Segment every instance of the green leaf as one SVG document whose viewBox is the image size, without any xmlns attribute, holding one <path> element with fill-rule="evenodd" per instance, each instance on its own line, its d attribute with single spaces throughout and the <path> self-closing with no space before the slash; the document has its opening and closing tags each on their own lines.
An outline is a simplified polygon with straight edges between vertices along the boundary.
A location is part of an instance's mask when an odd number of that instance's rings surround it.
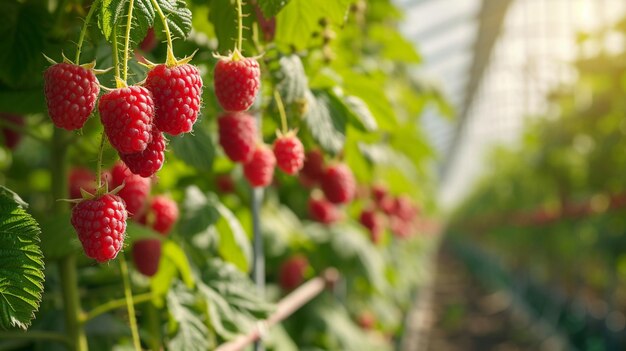
<svg viewBox="0 0 626 351">
<path fill-rule="evenodd" d="M 162 241 L 165 239 L 164 236 L 158 233 L 152 229 L 146 226 L 133 221 L 127 221 L 126 236 L 125 242 L 128 244 L 131 244 L 137 241 L 147 239 L 154 239 Z"/>
<path fill-rule="evenodd" d="M 8 91 L 0 90 L 0 110 L 4 112 L 19 114 L 32 114 L 46 112 L 46 107 L 44 95 L 40 86 L 35 89 L 23 90 L 12 90 Z"/>
<path fill-rule="evenodd" d="M 71 253 L 80 251 L 81 245 L 76 235 L 75 230 L 71 225 L 70 218 L 70 212 L 66 212 L 58 215 L 48 216 L 40 219 L 42 231 L 41 236 L 41 246 L 44 256 L 47 261 L 57 260 Z"/>
<path fill-rule="evenodd" d="M 313 40 L 313 33 L 321 31 L 319 20 L 325 18 L 337 26 L 342 25 L 345 20 L 351 0 L 316 1 L 306 0 L 291 0 L 280 12 L 276 17 L 276 29 L 275 42 L 284 47 L 294 47 L 297 49 L 304 49 L 309 47 Z"/>
<path fill-rule="evenodd" d="M 264 17 L 269 18 L 276 16 L 282 9 L 284 7 L 288 4 L 290 0 L 259 0 L 258 4 L 261 9 L 263 13 Z"/>
<path fill-rule="evenodd" d="M 170 143 L 175 155 L 189 165 L 200 171 L 208 172 L 212 170 L 213 162 L 215 154 L 215 148 L 211 138 L 207 132 L 202 128 L 195 128 L 193 135 L 184 135 L 173 137 L 170 142 Z"/>
<path fill-rule="evenodd" d="M 156 0 L 165 16 L 172 36 L 184 39 L 188 36 L 192 28 L 192 13 L 186 6 L 186 1 L 182 0 Z M 159 38 L 166 39 L 161 19 L 156 19 L 154 25 L 155 29 L 155 33 Z"/>
<path fill-rule="evenodd" d="M 112 43 L 114 30 L 116 28 L 118 47 L 119 50 L 123 50 L 128 22 L 130 0 L 104 0 L 98 14 L 98 25 L 106 40 Z M 144 38 L 149 28 L 153 26 L 156 12 L 150 0 L 134 0 L 131 19 L 130 40 L 130 49 L 135 48 Z"/>
<path fill-rule="evenodd" d="M 421 58 L 416 51 L 414 44 L 409 41 L 405 38 L 394 28 L 392 26 L 380 24 L 375 24 L 368 27 L 368 37 L 373 43 L 373 45 L 377 45 L 380 51 L 380 57 L 395 62 L 414 63 L 419 63 Z"/>
<path fill-rule="evenodd" d="M 168 311 L 170 315 L 170 323 L 175 329 L 175 335 L 169 340 L 168 349 L 173 350 L 179 350 L 202 351 L 210 349 L 209 341 L 209 331 L 207 327 L 199 317 L 199 313 L 195 307 L 196 303 L 196 298 L 188 288 L 179 283 L 174 286 L 168 293 L 167 298 Z"/>
<path fill-rule="evenodd" d="M 203 296 L 206 302 L 207 313 L 213 328 L 223 339 L 232 339 L 238 334 L 246 332 L 251 328 L 258 319 L 266 319 L 270 311 L 274 311 L 274 306 L 260 298 L 256 288 L 249 278 L 233 265 L 218 259 L 211 259 L 203 269 L 201 279 L 198 279 L 198 290 Z"/>
<path fill-rule="evenodd" d="M 156 275 L 151 278 L 150 283 L 152 292 L 159 297 L 165 295 L 170 289 L 171 284 L 177 276 L 180 276 L 183 282 L 191 289 L 195 284 L 189 262 L 182 248 L 172 240 L 163 241 L 161 258 L 159 264 L 159 269 Z M 159 306 L 163 304 L 158 297 L 154 302 Z"/>
<path fill-rule="evenodd" d="M 39 239 L 40 229 L 36 221 L 19 205 L 24 201 L 16 201 L 14 193 L 4 187 L 0 187 L 0 239 L 0 329 L 7 329 L 15 327 L 26 330 L 34 317 L 34 312 L 38 311 L 43 290 L 44 270 L 43 256 L 39 246 Z"/>
<path fill-rule="evenodd" d="M 325 91 L 316 91 L 313 93 L 309 91 L 307 94 L 307 111 L 303 117 L 306 124 L 313 137 L 324 150 L 332 154 L 338 154 L 343 148 L 345 140 L 346 126 L 347 118 L 343 106 L 337 104 L 336 99 L 332 99 Z"/>
<path fill-rule="evenodd" d="M 353 96 L 345 96 L 340 89 L 330 89 L 325 91 L 330 97 L 333 104 L 337 106 L 336 109 L 340 112 L 345 115 L 344 119 L 359 130 L 364 131 L 373 131 L 377 129 L 377 123 L 365 102 L 360 98 Z"/>
<path fill-rule="evenodd" d="M 279 68 L 274 74 L 277 79 L 276 85 L 285 104 L 291 104 L 303 101 L 309 88 L 308 79 L 301 60 L 299 56 L 292 54 L 294 55 L 284 56 L 279 59 Z"/>
<path fill-rule="evenodd" d="M 248 272 L 252 258 L 252 249 L 250 241 L 237 217 L 227 208 L 215 199 L 213 202 L 221 217 L 216 224 L 217 229 L 219 233 L 218 250 L 221 256 L 227 261 L 232 263 L 243 272 Z"/>
<path fill-rule="evenodd" d="M 1 35 L 0 46 L 0 80 L 4 85 L 12 87 L 28 86 L 32 87 L 34 82 L 41 82 L 41 73 L 45 65 L 45 58 L 40 54 L 44 51 L 49 15 L 44 7 L 32 2 L 21 3 L 16 1 L 1 1 L 0 6 L 0 12 L 2 16 L 0 23 L 0 31 Z M 14 101 L 21 105 L 19 98 Z"/>
<path fill-rule="evenodd" d="M 219 213 L 215 207 L 202 192 L 197 186 L 189 186 L 185 192 L 185 199 L 183 203 L 184 216 L 180 223 L 180 232 L 187 236 L 198 234 L 207 230 L 217 222 L 220 217 Z"/>
</svg>

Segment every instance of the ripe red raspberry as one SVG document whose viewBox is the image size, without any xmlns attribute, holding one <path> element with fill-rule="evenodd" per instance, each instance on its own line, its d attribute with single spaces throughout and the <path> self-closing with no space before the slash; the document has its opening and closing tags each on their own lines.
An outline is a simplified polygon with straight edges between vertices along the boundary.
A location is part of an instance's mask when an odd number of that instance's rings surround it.
<svg viewBox="0 0 626 351">
<path fill-rule="evenodd" d="M 154 229 L 156 231 L 164 235 L 168 235 L 171 229 L 179 217 L 179 212 L 177 204 L 171 199 L 163 195 L 159 195 L 152 198 L 149 206 L 143 214 L 138 217 L 137 221 L 142 224 L 147 225 Z"/>
<path fill-rule="evenodd" d="M 84 200 L 76 205 L 72 211 L 71 222 L 77 233 L 87 256 L 101 262 L 105 262 L 116 257 L 122 247 L 125 235 L 127 215 L 123 200 L 118 196 L 110 194 L 106 194 L 98 198 Z"/>
<path fill-rule="evenodd" d="M 164 154 L 166 143 L 162 133 L 157 128 L 153 126 L 152 131 L 152 139 L 144 151 L 130 154 L 119 154 L 120 157 L 124 162 L 132 173 L 145 177 L 150 177 L 160 170 L 163 164 L 165 155 Z"/>
<path fill-rule="evenodd" d="M 130 86 L 128 87 L 116 89 L 103 95 L 100 99 L 98 108 L 100 113 L 101 121 L 104 126 L 106 134 L 112 146 L 121 153 L 134 153 L 141 152 L 146 149 L 151 140 L 152 136 L 151 132 L 154 113 L 154 104 L 150 91 L 140 86 Z"/>
<path fill-rule="evenodd" d="M 321 179 L 321 187 L 327 199 L 332 202 L 337 204 L 348 203 L 353 199 L 356 191 L 356 183 L 351 170 L 344 164 L 335 164 L 327 167 Z"/>
<path fill-rule="evenodd" d="M 235 188 L 235 184 L 232 178 L 229 174 L 219 174 L 221 175 L 217 175 L 215 180 L 216 184 L 217 190 L 222 193 L 230 193 L 234 192 Z"/>
<path fill-rule="evenodd" d="M 251 158 L 255 148 L 258 135 L 255 118 L 247 113 L 225 113 L 218 118 L 219 142 L 227 156 L 233 161 L 245 163 Z"/>
<path fill-rule="evenodd" d="M 68 184 L 70 200 L 71 199 L 83 198 L 80 190 L 81 188 L 90 193 L 94 195 L 96 185 L 95 183 L 96 177 L 95 173 L 89 169 L 78 167 L 70 170 L 68 178 Z"/>
<path fill-rule="evenodd" d="M 308 205 L 308 209 L 310 218 L 315 221 L 325 224 L 329 224 L 337 221 L 341 218 L 341 214 L 335 205 L 322 197 L 312 196 L 309 200 Z"/>
<path fill-rule="evenodd" d="M 201 98 L 203 82 L 198 70 L 195 66 L 187 64 L 171 67 L 167 67 L 164 63 L 156 66 L 148 72 L 145 85 L 152 93 L 156 109 L 154 121 L 154 125 L 160 130 L 171 135 L 177 135 L 191 131 L 197 118 L 201 103 Z"/>
<path fill-rule="evenodd" d="M 286 291 L 290 291 L 296 288 L 304 282 L 305 276 L 306 271 L 309 265 L 307 258 L 301 255 L 296 255 L 291 257 L 282 263 L 280 267 L 279 276 L 279 283 L 282 289 Z"/>
<path fill-rule="evenodd" d="M 162 247 L 161 241 L 157 239 L 146 239 L 142 240 L 139 240 L 134 243 L 132 247 L 132 254 L 134 263 L 137 270 L 144 275 L 150 277 L 154 275 L 158 270 Z"/>
<path fill-rule="evenodd" d="M 376 203 L 379 207 L 384 198 L 388 197 L 388 190 L 384 185 L 380 184 L 375 184 L 372 188 L 372 195 L 375 203 Z"/>
<path fill-rule="evenodd" d="M 412 234 L 413 230 L 412 223 L 404 220 L 399 217 L 392 216 L 390 219 L 390 228 L 395 237 L 402 239 L 407 238 Z"/>
<path fill-rule="evenodd" d="M 317 183 L 321 178 L 324 173 L 324 157 L 322 153 L 319 149 L 314 149 L 306 152 L 303 167 L 300 173 L 300 178 L 305 186 L 311 186 Z"/>
<path fill-rule="evenodd" d="M 100 89 L 99 84 L 92 70 L 77 65 L 66 63 L 59 63 L 49 67 L 44 73 L 45 85 L 45 95 L 49 114 L 53 122 L 57 127 L 69 130 L 74 130 L 82 128 L 86 121 L 93 111 Z"/>
<path fill-rule="evenodd" d="M 267 187 L 272 181 L 274 173 L 274 169 L 276 164 L 276 159 L 273 153 L 267 145 L 258 145 L 254 152 L 250 161 L 244 164 L 243 168 L 244 176 L 253 187 Z"/>
<path fill-rule="evenodd" d="M 255 14 L 260 28 L 263 35 L 264 40 L 269 42 L 272 41 L 275 35 L 276 27 L 276 17 L 267 18 L 264 16 L 262 11 L 258 4 L 255 4 L 254 7 Z"/>
<path fill-rule="evenodd" d="M 11 150 L 15 149 L 21 140 L 22 136 L 21 134 L 12 129 L 4 127 L 6 128 L 0 128 L 2 132 L 4 140 L 4 144 Z M 15 115 L 7 113 L 0 113 L 0 119 L 7 121 L 19 126 L 24 126 L 25 122 L 23 116 Z"/>
<path fill-rule="evenodd" d="M 245 111 L 252 105 L 254 101 L 260 86 L 260 70 L 258 62 L 253 58 L 245 58 L 239 52 L 235 52 L 230 58 L 221 58 L 215 66 L 214 75 L 214 81 L 215 93 L 220 104 L 225 111 Z"/>
<path fill-rule="evenodd" d="M 124 163 L 118 161 L 111 170 L 111 187 L 115 188 L 124 183 L 125 185 L 119 192 L 118 194 L 125 202 L 130 217 L 141 213 L 144 208 L 148 194 L 150 193 L 151 184 L 149 178 L 144 178 L 131 172 Z"/>
<path fill-rule="evenodd" d="M 382 234 L 384 229 L 384 220 L 375 210 L 371 209 L 364 209 L 361 213 L 359 219 L 360 223 L 369 230 L 371 239 L 376 244 L 378 244 L 382 238 Z"/>
<path fill-rule="evenodd" d="M 304 148 L 300 140 L 296 137 L 294 133 L 287 133 L 289 134 L 279 136 L 275 141 L 273 147 L 274 155 L 275 155 L 278 167 L 286 173 L 292 175 L 296 174 L 303 167 L 305 155 L 304 154 Z"/>
<path fill-rule="evenodd" d="M 395 199 L 395 203 L 393 215 L 397 216 L 405 221 L 410 222 L 414 220 L 418 213 L 418 210 L 412 202 L 409 197 L 405 195 L 401 195 Z"/>
<path fill-rule="evenodd" d="M 157 38 L 156 37 L 155 32 L 153 27 L 152 27 L 148 29 L 148 30 L 145 37 L 139 45 L 139 48 L 144 52 L 150 52 L 157 46 L 158 42 Z"/>
</svg>

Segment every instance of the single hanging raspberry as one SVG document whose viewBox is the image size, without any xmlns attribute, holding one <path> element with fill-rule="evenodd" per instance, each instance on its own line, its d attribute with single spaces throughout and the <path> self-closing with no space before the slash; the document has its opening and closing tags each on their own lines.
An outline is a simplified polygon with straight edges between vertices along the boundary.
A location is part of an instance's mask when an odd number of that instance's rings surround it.
<svg viewBox="0 0 626 351">
<path fill-rule="evenodd" d="M 292 175 L 298 173 L 303 166 L 305 157 L 304 148 L 300 140 L 296 137 L 295 133 L 291 132 L 284 135 L 280 135 L 275 141 L 273 147 L 274 155 L 275 155 L 278 167 L 286 173 Z"/>
<path fill-rule="evenodd" d="M 375 203 L 379 206 L 380 206 L 382 201 L 388 196 L 388 190 L 384 185 L 380 184 L 376 184 L 372 186 L 371 192 Z"/>
<path fill-rule="evenodd" d="M 395 200 L 395 204 L 393 214 L 394 215 L 408 222 L 412 222 L 418 214 L 419 212 L 418 208 L 416 207 L 408 196 L 404 195 L 399 195 Z"/>
<path fill-rule="evenodd" d="M 279 283 L 281 287 L 284 291 L 290 291 L 296 288 L 304 282 L 306 270 L 308 269 L 309 265 L 307 258 L 301 255 L 296 255 L 291 257 L 282 263 L 280 267 L 279 276 Z"/>
<path fill-rule="evenodd" d="M 160 170 L 163 164 L 165 155 L 166 142 L 162 133 L 154 126 L 152 128 L 152 139 L 144 151 L 130 154 L 119 154 L 120 157 L 128 167 L 131 172 L 146 178 L 150 177 Z"/>
<path fill-rule="evenodd" d="M 231 193 L 235 191 L 235 185 L 234 181 L 230 175 L 231 174 L 218 174 L 220 175 L 216 175 L 215 181 L 217 190 L 221 193 Z"/>
<path fill-rule="evenodd" d="M 164 64 L 160 64 L 151 69 L 148 73 L 145 85 L 152 93 L 156 109 L 154 121 L 155 126 L 161 131 L 175 136 L 184 133 L 190 132 L 197 119 L 201 103 L 201 97 L 203 84 L 202 79 L 197 68 L 189 64 L 185 64 L 169 67 Z"/>
<path fill-rule="evenodd" d="M 123 162 L 117 162 L 111 170 L 111 187 L 116 188 L 122 184 L 126 185 L 117 193 L 125 202 L 130 218 L 141 213 L 145 206 L 147 197 L 150 192 L 151 184 L 149 178 L 144 178 L 131 172 Z"/>
<path fill-rule="evenodd" d="M 305 186 L 312 186 L 319 182 L 322 177 L 324 173 L 324 157 L 322 153 L 319 149 L 314 149 L 306 152 L 303 166 L 300 172 L 300 178 L 302 182 Z"/>
<path fill-rule="evenodd" d="M 69 130 L 74 130 L 82 128 L 86 121 L 93 111 L 100 89 L 95 75 L 92 70 L 81 66 L 68 63 L 60 63 L 50 66 L 44 73 L 45 86 L 44 87 L 46 100 L 49 114 L 53 122 L 57 127 Z"/>
<path fill-rule="evenodd" d="M 124 240 L 126 228 L 127 213 L 123 200 L 117 195 L 107 194 L 100 197 L 92 199 L 86 199 L 77 204 L 72 211 L 71 222 L 77 233 L 85 252 L 88 257 L 95 259 L 99 262 L 105 262 L 116 257 L 122 247 Z"/>
<path fill-rule="evenodd" d="M 329 224 L 337 221 L 342 217 L 336 205 L 321 196 L 314 195 L 309 199 L 308 206 L 308 210 L 310 218 L 315 221 L 325 224 Z"/>
<path fill-rule="evenodd" d="M 321 187 L 328 200 L 337 204 L 348 203 L 353 199 L 356 189 L 356 183 L 351 170 L 344 164 L 340 164 L 338 163 L 327 167 L 321 180 Z"/>
<path fill-rule="evenodd" d="M 154 275 L 158 270 L 162 249 L 162 244 L 160 240 L 156 239 L 143 239 L 135 242 L 132 247 L 132 255 L 134 264 L 137 270 L 144 275 L 150 277 Z"/>
<path fill-rule="evenodd" d="M 177 204 L 171 199 L 162 195 L 153 197 L 147 209 L 142 215 L 138 217 L 137 221 L 142 224 L 147 225 L 154 229 L 156 231 L 164 235 L 168 235 L 171 229 L 179 217 L 179 212 Z"/>
<path fill-rule="evenodd" d="M 272 181 L 274 173 L 274 169 L 276 164 L 276 159 L 273 153 L 268 146 L 262 144 L 257 146 L 251 158 L 243 167 L 244 176 L 253 187 L 267 187 Z"/>
<path fill-rule="evenodd" d="M 218 118 L 219 136 L 219 142 L 227 156 L 234 162 L 240 162 L 244 163 L 250 160 L 256 147 L 257 139 L 257 130 L 255 118 L 246 113 L 225 113 Z"/>
<path fill-rule="evenodd" d="M 217 62 L 214 72 L 214 81 L 215 93 L 220 104 L 225 111 L 246 111 L 253 103 L 260 87 L 260 70 L 258 62 L 253 58 L 245 58 L 236 50 L 230 57 L 222 58 Z"/>
<path fill-rule="evenodd" d="M 369 230 L 371 239 L 374 244 L 379 244 L 382 238 L 382 234 L 384 230 L 384 219 L 373 209 L 364 209 L 361 213 L 359 219 L 360 223 Z"/>
<path fill-rule="evenodd" d="M 22 138 L 21 134 L 14 130 L 6 127 L 0 129 L 4 139 L 4 143 L 9 150 L 14 150 L 20 142 Z M 25 122 L 24 118 L 23 116 L 0 112 L 0 119 L 10 122 L 18 126 L 24 127 Z"/>
<path fill-rule="evenodd" d="M 154 114 L 154 105 L 151 92 L 141 86 L 131 86 L 116 89 L 103 95 L 100 99 L 98 108 L 100 113 L 101 121 L 104 126 L 106 134 L 112 146 L 120 153 L 136 153 L 144 151 L 152 138 L 152 125 Z"/>
</svg>

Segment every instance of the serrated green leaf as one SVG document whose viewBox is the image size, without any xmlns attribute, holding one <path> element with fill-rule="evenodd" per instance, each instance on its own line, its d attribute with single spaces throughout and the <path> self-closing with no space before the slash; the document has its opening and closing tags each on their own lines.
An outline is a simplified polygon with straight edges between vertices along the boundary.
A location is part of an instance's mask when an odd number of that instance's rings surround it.
<svg viewBox="0 0 626 351">
<path fill-rule="evenodd" d="M 295 55 L 284 56 L 279 59 L 279 68 L 274 74 L 277 80 L 276 86 L 280 93 L 284 103 L 289 104 L 300 102 L 306 99 L 306 94 L 309 88 L 308 79 L 301 60 L 300 57 L 294 54 Z"/>
<path fill-rule="evenodd" d="M 344 119 L 356 128 L 362 131 L 372 131 L 377 129 L 377 124 L 366 103 L 360 98 L 353 96 L 346 96 L 338 89 L 331 89 L 326 91 L 337 110 L 345 115 Z"/>
<path fill-rule="evenodd" d="M 193 135 L 182 135 L 171 138 L 170 143 L 175 155 L 189 165 L 200 171 L 208 172 L 212 170 L 213 163 L 215 152 L 215 148 L 209 134 L 202 128 L 195 128 Z"/>
<path fill-rule="evenodd" d="M 13 196 L 7 196 L 9 190 L 1 186 L 2 191 L 0 193 L 0 329 L 7 329 L 15 327 L 26 330 L 34 317 L 34 312 L 38 311 L 43 289 L 44 276 L 43 272 L 44 266 L 42 253 L 39 247 L 39 239 L 40 229 L 36 221 L 15 200 Z"/>
<path fill-rule="evenodd" d="M 106 40 L 112 44 L 114 29 L 116 29 L 118 45 L 118 49 L 122 51 L 125 40 L 125 36 L 127 29 L 131 0 L 103 0 L 102 4 L 98 12 L 98 25 Z M 156 12 L 150 0 L 133 0 L 132 7 L 129 49 L 134 49 L 143 40 L 149 28 L 153 26 Z"/>
<path fill-rule="evenodd" d="M 209 13 L 209 20 L 213 25 L 218 41 L 218 51 L 224 54 L 234 49 L 238 33 L 236 4 L 234 0 L 212 0 Z M 243 20 L 244 29 L 243 32 L 243 38 L 245 42 L 249 42 L 251 38 L 251 30 L 248 29 L 252 27 L 252 16 L 246 16 Z M 247 0 L 243 6 L 242 11 L 247 14 L 252 13 L 253 9 Z"/>
<path fill-rule="evenodd" d="M 192 28 L 192 13 L 187 7 L 186 1 L 182 0 L 156 0 L 165 16 L 172 36 L 183 40 L 187 38 Z M 160 38 L 165 39 L 162 21 L 158 18 L 155 22 L 155 34 Z"/>
<path fill-rule="evenodd" d="M 276 15 L 276 33 L 274 41 L 279 45 L 286 47 L 294 47 L 298 49 L 303 49 L 308 48 L 313 41 L 313 32 L 320 32 L 322 28 L 319 24 L 320 19 L 325 18 L 331 23 L 338 26 L 342 25 L 345 20 L 351 0 L 318 1 L 302 0 L 292 0 Z"/>
<path fill-rule="evenodd" d="M 313 137 L 324 150 L 332 154 L 338 154 L 343 148 L 345 142 L 347 117 L 343 107 L 325 91 L 321 90 L 313 92 L 307 92 L 307 111 L 303 117 L 307 127 Z"/>
<path fill-rule="evenodd" d="M 232 263 L 243 272 L 248 272 L 252 258 L 252 249 L 250 241 L 237 217 L 227 208 L 215 199 L 213 204 L 221 216 L 216 225 L 219 235 L 218 250 L 221 256 L 227 261 Z"/>
<path fill-rule="evenodd" d="M 289 2 L 291 0 L 258 0 L 258 4 L 263 13 L 264 17 L 269 18 L 276 16 Z"/>
<path fill-rule="evenodd" d="M 208 350 L 210 346 L 208 340 L 209 331 L 207 327 L 199 317 L 199 313 L 195 308 L 196 302 L 196 298 L 190 290 L 185 285 L 178 283 L 168 292 L 167 299 L 168 310 L 170 314 L 170 323 L 174 324 L 175 328 L 175 333 L 168 343 L 168 349 L 173 350 L 180 350 L 201 351 Z"/>
</svg>

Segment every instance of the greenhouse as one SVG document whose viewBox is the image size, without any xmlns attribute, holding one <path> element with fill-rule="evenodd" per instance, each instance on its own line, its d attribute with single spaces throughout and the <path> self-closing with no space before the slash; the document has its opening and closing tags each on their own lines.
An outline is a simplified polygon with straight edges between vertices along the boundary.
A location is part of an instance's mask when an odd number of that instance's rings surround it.
<svg viewBox="0 0 626 351">
<path fill-rule="evenodd" d="M 626 150 L 626 1 L 615 0 L 0 0 L 0 350 L 86 350 L 467 351 L 614 351 L 626 349 Z"/>
</svg>

